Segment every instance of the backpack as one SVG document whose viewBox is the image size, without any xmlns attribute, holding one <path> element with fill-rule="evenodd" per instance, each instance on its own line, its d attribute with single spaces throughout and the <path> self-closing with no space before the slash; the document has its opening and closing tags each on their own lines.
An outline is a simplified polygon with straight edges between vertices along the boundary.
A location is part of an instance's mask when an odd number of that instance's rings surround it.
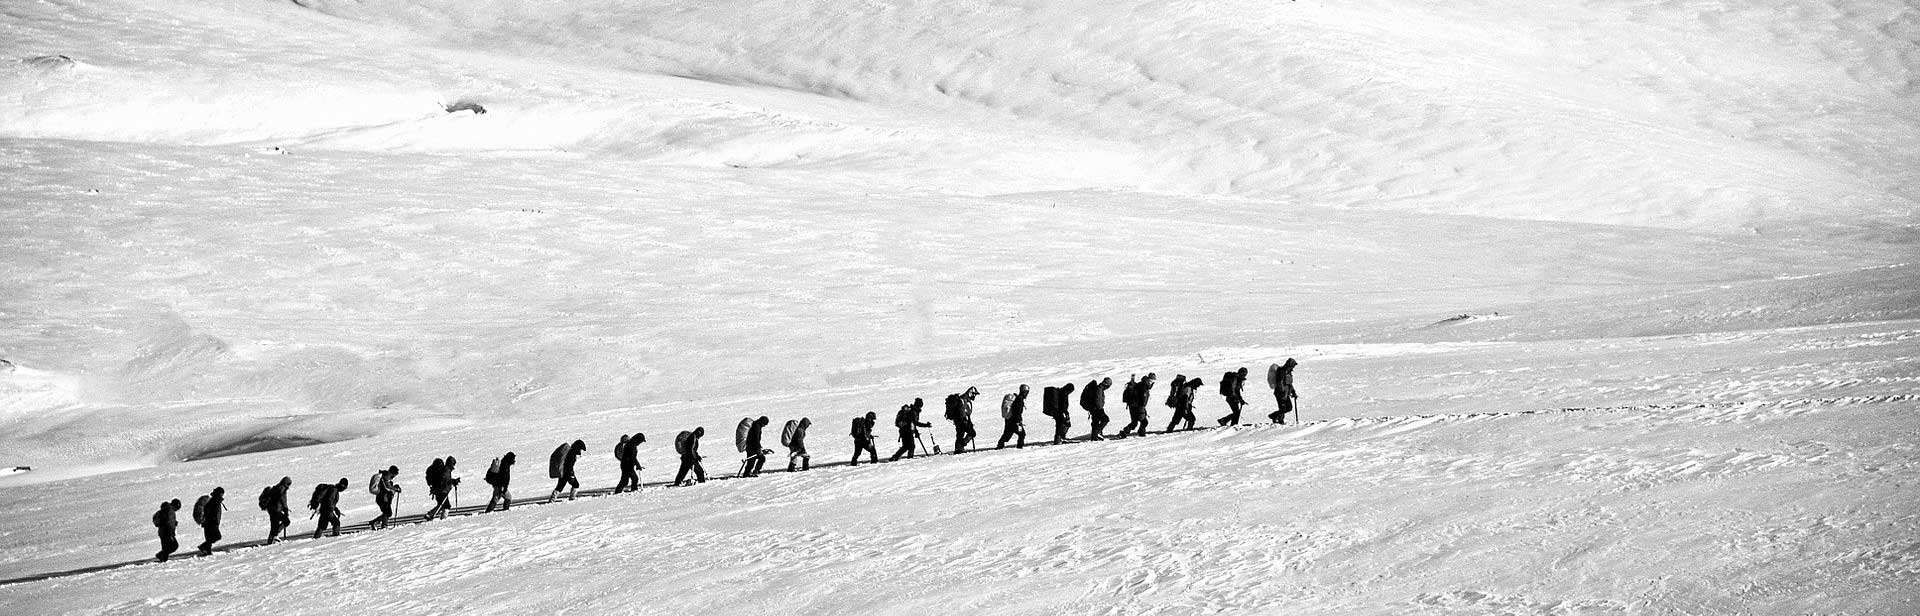
<svg viewBox="0 0 1920 616">
<path fill-rule="evenodd" d="M 743 418 L 736 428 L 736 449 L 740 452 L 747 453 L 747 438 L 752 425 L 752 418 Z"/>
<path fill-rule="evenodd" d="M 863 437 L 862 431 L 864 420 L 863 422 L 864 417 L 855 417 L 852 421 L 850 429 L 850 436 L 856 439 L 859 439 Z"/>
<path fill-rule="evenodd" d="M 692 431 L 682 431 L 676 437 L 674 446 L 676 453 L 682 456 L 688 455 L 689 451 L 689 446 L 693 438 Z"/>
<path fill-rule="evenodd" d="M 1164 404 L 1169 407 L 1177 408 L 1178 404 L 1178 399 L 1185 390 L 1185 380 L 1183 376 L 1177 375 L 1171 385 L 1169 392 Z"/>
<path fill-rule="evenodd" d="M 380 471 L 376 471 L 370 478 L 367 483 L 369 493 L 377 496 L 381 494 L 384 483 L 384 473 Z"/>
<path fill-rule="evenodd" d="M 328 489 L 332 488 L 332 484 L 323 484 L 317 484 L 313 492 L 310 497 L 308 508 L 311 510 L 318 510 L 321 505 L 322 496 Z"/>
<path fill-rule="evenodd" d="M 1080 397 L 1079 403 L 1084 410 L 1091 411 L 1095 410 L 1095 393 L 1099 387 L 1097 381 L 1090 381 L 1082 391 Z"/>
<path fill-rule="evenodd" d="M 1015 394 L 1006 394 L 1003 398 L 1001 410 L 1001 415 L 1004 421 L 1010 421 L 1012 408 L 1015 398 Z"/>
<path fill-rule="evenodd" d="M 1278 364 L 1271 364 L 1269 369 L 1267 378 L 1270 388 L 1277 389 L 1280 387 L 1280 380 L 1281 366 Z"/>
<path fill-rule="evenodd" d="M 1223 396 L 1232 396 L 1233 384 L 1238 377 L 1237 372 L 1232 371 L 1224 373 L 1219 383 L 1219 393 Z"/>
<path fill-rule="evenodd" d="M 554 450 L 550 457 L 549 472 L 549 478 L 557 479 L 562 475 L 562 471 L 564 464 L 564 459 L 571 447 L 571 443 L 563 443 Z"/>
<path fill-rule="evenodd" d="M 166 512 L 164 505 L 162 508 L 154 513 L 152 517 L 152 523 L 157 528 L 164 528 L 163 521 L 164 515 Z"/>
<path fill-rule="evenodd" d="M 431 490 L 436 490 L 442 480 L 444 462 L 442 459 L 436 458 L 424 472 L 424 477 L 426 482 Z"/>
<path fill-rule="evenodd" d="M 205 513 L 210 497 L 209 495 L 201 495 L 195 503 L 192 513 L 192 518 L 196 525 L 206 525 Z"/>
<path fill-rule="evenodd" d="M 258 498 L 258 504 L 259 508 L 266 511 L 271 511 L 273 504 L 273 496 L 274 486 L 268 486 L 262 490 Z"/>
<path fill-rule="evenodd" d="M 781 446 L 792 448 L 794 439 L 799 429 L 799 421 L 790 419 L 784 424 L 780 440 Z"/>
<path fill-rule="evenodd" d="M 488 471 L 484 474 L 484 481 L 490 485 L 499 485 L 499 475 L 501 463 L 501 459 L 497 457 L 491 461 Z"/>
<path fill-rule="evenodd" d="M 960 394 L 949 394 L 945 399 L 945 417 L 950 421 L 957 423 L 962 421 Z"/>
</svg>

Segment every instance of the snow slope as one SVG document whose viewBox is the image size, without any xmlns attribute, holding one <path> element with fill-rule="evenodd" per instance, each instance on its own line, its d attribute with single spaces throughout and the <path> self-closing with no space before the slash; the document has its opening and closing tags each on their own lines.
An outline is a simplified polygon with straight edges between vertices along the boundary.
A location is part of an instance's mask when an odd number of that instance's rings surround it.
<svg viewBox="0 0 1920 616">
<path fill-rule="evenodd" d="M 821 460 L 839 455 L 846 417 L 979 385 L 986 393 L 1149 371 L 1203 376 L 1298 356 L 1310 427 L 1250 429 L 819 472 L 554 506 L 0 588 L 0 612 L 521 611 L 559 606 L 595 612 L 902 612 L 929 608 L 1026 612 L 1651 613 L 1914 613 L 1913 475 L 1920 294 L 1916 256 L 1916 10 L 1900 2 L 1343 2 L 438 2 L 48 0 L 0 6 L 0 265 L 0 468 L 34 468 L 0 476 L 0 579 L 119 562 L 150 554 L 153 503 L 224 485 L 235 494 L 229 537 L 260 533 L 250 493 L 286 474 L 303 485 L 399 464 L 415 511 L 426 460 L 453 453 L 470 470 L 509 448 L 524 455 L 521 496 L 538 491 L 534 459 L 560 441 L 589 440 L 588 484 L 613 483 L 606 449 L 620 433 L 648 432 L 650 480 L 668 467 L 667 436 L 698 424 L 718 432 L 747 414 L 815 417 Z M 372 515 L 356 493 L 350 519 Z"/>
</svg>

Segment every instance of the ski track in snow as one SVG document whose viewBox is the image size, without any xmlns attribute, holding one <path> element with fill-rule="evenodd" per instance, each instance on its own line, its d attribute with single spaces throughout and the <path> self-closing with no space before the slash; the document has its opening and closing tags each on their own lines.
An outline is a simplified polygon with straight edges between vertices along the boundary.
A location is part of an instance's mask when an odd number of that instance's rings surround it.
<svg viewBox="0 0 1920 616">
<path fill-rule="evenodd" d="M 1302 426 L 1256 426 L 1038 449 L 943 456 L 866 468 L 835 468 L 565 503 L 95 574 L 0 588 L 0 596 L 29 611 L 162 608 L 222 613 L 443 608 L 490 614 L 559 607 L 597 612 L 724 613 L 780 607 L 802 613 L 952 609 L 1096 614 L 1321 609 L 1378 613 L 1477 611 L 1633 613 L 1652 605 L 1696 604 L 1717 611 L 1750 606 L 1818 606 L 1836 612 L 1897 604 L 1920 569 L 1909 478 L 1920 462 L 1911 439 L 1920 394 L 1725 404 L 1694 404 L 1326 420 Z M 1846 588 L 1845 597 L 1811 597 L 1767 582 L 1794 579 L 1805 566 L 1828 570 L 1827 589 Z M 494 579 L 565 580 L 563 593 L 536 593 L 486 586 Z M 109 590 L 126 584 L 169 591 L 126 601 L 109 591 L 73 598 L 67 585 Z M 383 582 L 351 593 L 323 590 L 371 577 Z M 1859 546 L 1810 558 L 1806 549 Z"/>
</svg>

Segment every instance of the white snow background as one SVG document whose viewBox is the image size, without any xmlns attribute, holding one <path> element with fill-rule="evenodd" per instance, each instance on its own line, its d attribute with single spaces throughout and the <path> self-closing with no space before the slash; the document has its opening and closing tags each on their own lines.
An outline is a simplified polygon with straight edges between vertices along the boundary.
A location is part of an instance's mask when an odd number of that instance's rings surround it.
<svg viewBox="0 0 1920 616">
<path fill-rule="evenodd" d="M 813 471 L 606 497 L 0 587 L 0 614 L 519 613 L 1487 614 L 1920 614 L 1920 26 L 1920 8 L 1895 0 L 1258 1 L 604 0 L 22 0 L 0 3 L 0 360 L 0 469 L 0 518 L 0 580 L 138 559 L 157 548 L 148 516 L 160 501 L 227 487 L 229 541 L 265 534 L 251 497 L 284 474 L 303 486 L 348 476 L 348 522 L 374 515 L 361 483 L 376 467 L 401 466 L 405 514 L 424 510 L 421 471 L 432 457 L 459 456 L 471 504 L 487 459 L 518 451 L 517 496 L 544 495 L 544 453 L 581 437 L 587 486 L 613 484 L 612 441 L 642 430 L 646 481 L 672 472 L 671 434 L 704 424 L 711 471 L 731 471 L 730 426 L 742 416 L 813 417 L 815 463 L 844 460 L 848 417 L 890 412 L 901 403 L 980 386 L 983 404 L 1015 389 L 1150 372 L 1164 384 L 1175 373 L 1202 377 L 1201 425 L 1225 411 L 1212 386 L 1222 371 L 1298 357 L 1305 426 L 1267 426 Z M 208 458 L 264 442 L 317 445 Z M 981 440 L 997 437 L 1000 420 L 982 404 Z M 1249 419 L 1272 410 L 1255 377 Z"/>
</svg>

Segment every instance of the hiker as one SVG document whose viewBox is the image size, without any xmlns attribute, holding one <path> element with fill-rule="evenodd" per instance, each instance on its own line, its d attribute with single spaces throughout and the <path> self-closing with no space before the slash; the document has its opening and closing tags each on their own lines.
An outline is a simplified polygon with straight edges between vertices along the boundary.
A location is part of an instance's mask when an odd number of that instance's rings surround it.
<svg viewBox="0 0 1920 616">
<path fill-rule="evenodd" d="M 1137 380 L 1131 378 L 1127 386 L 1123 389 L 1122 400 L 1129 410 L 1130 422 L 1117 436 L 1125 437 L 1132 433 L 1139 436 L 1145 436 L 1149 420 L 1146 409 L 1156 376 L 1153 372 Z"/>
<path fill-rule="evenodd" d="M 278 483 L 265 489 L 260 496 L 259 507 L 268 513 L 270 524 L 270 529 L 266 543 L 271 544 L 281 540 L 283 533 L 291 526 L 290 505 L 288 495 L 292 482 L 290 477 L 283 477 Z"/>
<path fill-rule="evenodd" d="M 1245 367 L 1241 367 L 1236 371 L 1231 371 L 1223 374 L 1220 384 L 1220 394 L 1224 397 L 1229 409 L 1229 414 L 1218 419 L 1217 423 L 1221 426 L 1238 425 L 1245 402 L 1244 395 L 1245 380 L 1249 370 Z"/>
<path fill-rule="evenodd" d="M 1204 383 L 1198 378 L 1187 379 L 1180 376 L 1176 376 L 1172 390 L 1169 394 L 1168 405 L 1173 408 L 1174 414 L 1166 430 L 1169 434 L 1182 425 L 1182 430 L 1191 430 L 1196 419 L 1193 412 L 1193 408 L 1198 389 Z"/>
<path fill-rule="evenodd" d="M 1043 412 L 1053 417 L 1055 424 L 1054 436 L 1052 440 L 1052 444 L 1061 444 L 1067 441 L 1067 434 L 1070 427 L 1070 406 L 1071 394 L 1075 388 L 1074 384 L 1070 383 L 1063 386 L 1046 388 L 1050 398 L 1043 401 Z"/>
<path fill-rule="evenodd" d="M 920 413 L 924 404 L 922 398 L 915 398 L 913 403 L 902 406 L 896 417 L 895 425 L 899 432 L 901 447 L 890 457 L 890 461 L 897 461 L 904 455 L 910 459 L 916 456 L 916 443 L 918 436 L 918 427 L 931 427 L 931 424 L 920 421 Z"/>
<path fill-rule="evenodd" d="M 572 500 L 576 497 L 579 486 L 575 467 L 578 457 L 588 449 L 583 440 L 575 440 L 570 445 L 562 444 L 550 458 L 550 477 L 557 479 L 556 485 L 546 502 L 551 503 L 559 494 L 563 488 L 568 490 L 568 500 Z"/>
<path fill-rule="evenodd" d="M 782 433 L 782 444 L 789 449 L 789 461 L 788 472 L 795 472 L 797 460 L 800 470 L 810 470 L 810 457 L 805 446 L 805 439 L 807 431 L 811 424 L 810 418 L 802 418 L 796 422 L 790 419 Z"/>
<path fill-rule="evenodd" d="M 512 500 L 509 489 L 511 468 L 515 461 L 515 454 L 510 451 L 503 456 L 494 460 L 483 479 L 492 487 L 492 493 L 484 512 L 491 513 L 497 503 L 502 511 L 509 510 Z"/>
<path fill-rule="evenodd" d="M 310 507 L 319 518 L 319 523 L 311 538 L 316 539 L 320 538 L 323 532 L 331 527 L 331 536 L 337 537 L 340 531 L 342 514 L 338 507 L 340 494 L 350 486 L 348 478 L 340 478 L 336 484 L 318 484 L 314 493 L 310 500 Z"/>
<path fill-rule="evenodd" d="M 877 452 L 874 442 L 873 430 L 877 422 L 877 413 L 869 412 L 862 416 L 858 416 L 853 419 L 850 434 L 854 441 L 855 448 L 849 466 L 857 466 L 860 453 L 865 452 L 869 454 L 871 463 L 877 464 Z"/>
<path fill-rule="evenodd" d="M 177 525 L 177 512 L 181 507 L 181 503 L 177 498 L 170 501 L 163 501 L 152 517 L 152 521 L 157 530 L 161 548 L 156 554 L 156 559 L 161 562 L 165 562 L 179 547 L 175 532 Z"/>
<path fill-rule="evenodd" d="M 224 510 L 224 487 L 215 487 L 209 495 L 204 495 L 197 500 L 193 513 L 195 522 L 202 527 L 204 540 L 198 547 L 199 553 L 204 556 L 211 554 L 214 546 L 222 537 L 219 527 Z"/>
<path fill-rule="evenodd" d="M 743 450 L 747 457 L 743 462 L 741 477 L 757 477 L 764 465 L 766 457 L 772 451 L 763 447 L 763 428 L 771 422 L 767 416 L 761 416 L 750 423 L 745 438 Z"/>
<path fill-rule="evenodd" d="M 1003 421 L 1003 432 L 998 441 L 995 449 L 1003 449 L 1005 444 L 1011 439 L 1016 439 L 1016 449 L 1023 449 L 1026 434 L 1023 416 L 1030 389 L 1028 385 L 1021 384 L 1017 394 L 1008 394 L 1003 397 L 1002 411 Z"/>
<path fill-rule="evenodd" d="M 966 392 L 959 394 L 950 394 L 946 400 L 946 418 L 954 424 L 956 433 L 953 453 L 958 454 L 964 452 L 966 446 L 974 440 L 976 433 L 972 419 L 973 402 L 979 394 L 977 388 L 970 386 Z"/>
<path fill-rule="evenodd" d="M 369 491 L 374 494 L 377 507 L 380 509 L 380 515 L 369 521 L 368 526 L 370 530 L 388 527 L 394 511 L 395 498 L 403 490 L 395 482 L 399 473 L 397 466 L 391 466 L 387 469 L 378 471 L 369 479 Z"/>
<path fill-rule="evenodd" d="M 640 487 L 639 470 L 644 470 L 637 460 L 637 449 L 638 445 L 645 442 L 645 435 L 641 433 L 636 433 L 630 436 L 624 434 L 614 449 L 614 456 L 618 460 L 621 473 L 621 477 L 614 489 L 613 493 L 617 494 L 627 491 L 637 491 Z"/>
<path fill-rule="evenodd" d="M 691 431 L 684 431 L 678 434 L 675 441 L 675 448 L 680 457 L 681 463 L 680 468 L 672 485 L 679 486 L 684 485 L 689 471 L 693 472 L 698 482 L 704 483 L 706 480 L 699 453 L 699 439 L 705 435 L 704 427 L 697 427 Z"/>
<path fill-rule="evenodd" d="M 1106 440 L 1102 433 L 1110 420 L 1105 411 L 1106 392 L 1112 385 L 1112 378 L 1090 380 L 1083 389 L 1080 400 L 1081 407 L 1088 413 L 1091 430 L 1089 440 L 1094 441 Z"/>
<path fill-rule="evenodd" d="M 1295 414 L 1296 424 L 1299 420 L 1297 410 L 1297 393 L 1294 387 L 1293 371 L 1298 364 L 1293 358 L 1288 358 L 1285 363 L 1271 366 L 1269 370 L 1269 383 L 1273 390 L 1278 406 L 1277 410 L 1268 417 L 1277 424 L 1286 425 L 1286 416 L 1290 413 Z"/>
<path fill-rule="evenodd" d="M 434 503 L 424 516 L 423 520 L 430 520 L 440 517 L 444 517 L 445 510 L 451 506 L 448 500 L 448 494 L 451 490 L 448 481 L 450 474 L 449 462 L 445 459 L 435 458 L 425 472 L 425 479 L 429 489 L 429 496 Z"/>
</svg>

